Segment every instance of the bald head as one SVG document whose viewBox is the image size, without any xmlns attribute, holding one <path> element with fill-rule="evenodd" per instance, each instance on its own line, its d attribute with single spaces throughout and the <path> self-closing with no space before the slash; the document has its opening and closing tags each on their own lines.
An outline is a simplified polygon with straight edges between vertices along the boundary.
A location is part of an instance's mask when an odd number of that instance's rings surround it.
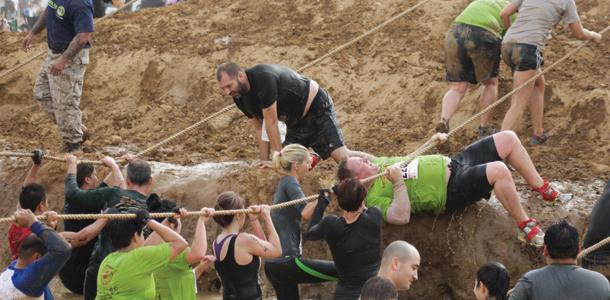
<svg viewBox="0 0 610 300">
<path fill-rule="evenodd" d="M 401 261 L 411 260 L 416 258 L 418 261 L 420 257 L 418 250 L 412 245 L 404 241 L 398 240 L 393 242 L 387 246 L 383 253 L 382 260 L 381 264 L 383 265 L 388 263 L 392 258 L 397 257 Z"/>
<path fill-rule="evenodd" d="M 413 282 L 418 279 L 417 271 L 418 271 L 420 263 L 420 256 L 418 250 L 412 245 L 404 241 L 397 240 L 387 246 L 383 253 L 379 274 L 379 276 L 383 277 L 389 280 L 393 283 L 397 290 L 408 290 Z"/>
</svg>

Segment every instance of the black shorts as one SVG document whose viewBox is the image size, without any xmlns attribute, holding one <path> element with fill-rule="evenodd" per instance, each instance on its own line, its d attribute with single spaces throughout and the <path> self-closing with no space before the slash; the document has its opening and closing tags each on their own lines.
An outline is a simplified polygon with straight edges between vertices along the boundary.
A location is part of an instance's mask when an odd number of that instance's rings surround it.
<svg viewBox="0 0 610 300">
<path fill-rule="evenodd" d="M 310 259 L 305 259 L 301 257 L 289 256 L 267 260 L 264 267 L 266 276 L 276 291 L 276 296 L 278 300 L 293 299 L 300 299 L 298 285 L 304 283 L 319 283 L 329 281 L 336 281 L 338 277 L 337 271 L 333 261 Z"/>
<path fill-rule="evenodd" d="M 541 49 L 541 48 L 535 45 L 515 43 L 507 43 L 502 45 L 502 57 L 505 63 L 511 68 L 512 72 L 519 71 L 538 70 L 544 63 L 543 55 Z"/>
<path fill-rule="evenodd" d="M 452 82 L 458 82 L 467 81 L 473 84 L 498 76 L 499 72 L 501 39 L 489 31 L 479 27 L 463 24 L 454 24 L 446 35 L 445 42 L 445 61 L 446 73 L 445 80 Z"/>
<path fill-rule="evenodd" d="M 489 199 L 493 188 L 489 183 L 486 174 L 486 169 L 487 163 L 498 161 L 502 161 L 497 151 L 493 136 L 489 136 L 470 145 L 465 149 L 453 157 L 450 165 L 451 173 L 447 188 L 447 194 L 446 209 L 451 210 L 460 209 L 478 201 L 483 198 Z"/>
<path fill-rule="evenodd" d="M 306 116 L 294 124 L 287 125 L 287 134 L 283 145 L 294 144 L 300 144 L 306 147 L 310 147 L 322 157 L 322 159 L 327 159 L 334 150 L 345 145 L 343 136 L 339 124 L 332 99 L 328 93 L 320 87 L 318 92 L 315 97 Z"/>
</svg>

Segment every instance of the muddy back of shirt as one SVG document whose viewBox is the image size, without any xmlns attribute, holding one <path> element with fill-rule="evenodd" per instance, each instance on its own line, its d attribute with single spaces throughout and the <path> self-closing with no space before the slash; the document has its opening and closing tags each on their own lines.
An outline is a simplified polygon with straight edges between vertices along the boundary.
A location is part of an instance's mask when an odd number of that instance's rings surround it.
<svg viewBox="0 0 610 300">
<path fill-rule="evenodd" d="M 301 256 L 301 214 L 306 204 L 300 204 L 293 206 L 273 211 L 271 214 L 274 226 L 277 230 L 278 235 L 280 239 L 282 250 L 282 257 L 289 256 Z M 279 204 L 304 197 L 301 187 L 299 183 L 294 176 L 286 176 L 281 179 L 273 199 L 273 204 Z"/>
<path fill-rule="evenodd" d="M 88 32 L 93 32 L 93 7 L 92 0 L 49 0 L 47 8 L 47 21 L 46 19 L 48 47 L 53 50 L 60 51 L 67 49 L 70 42 L 75 37 L 77 33 Z M 90 48 L 89 43 L 84 48 Z"/>
<path fill-rule="evenodd" d="M 503 40 L 503 43 L 521 43 L 534 45 L 540 47 L 544 47 L 552 28 L 561 21 L 565 24 L 575 23 L 580 21 L 574 0 L 512 0 L 512 4 L 517 5 L 519 13 L 515 21 L 509 28 Z"/>
<path fill-rule="evenodd" d="M 508 0 L 475 0 L 469 4 L 465 10 L 455 19 L 456 23 L 471 25 L 485 29 L 493 33 L 500 39 L 506 28 L 504 26 L 500 17 L 500 13 L 504 7 L 511 2 Z"/>
<path fill-rule="evenodd" d="M 309 92 L 309 87 L 310 79 L 302 76 L 291 69 L 281 65 L 267 64 L 259 64 L 245 71 L 247 75 L 250 86 L 249 92 L 234 99 L 235 105 L 249 118 L 254 118 L 263 119 L 262 110 L 271 106 L 272 104 L 277 103 L 277 111 L 278 119 L 282 120 L 289 126 L 294 125 L 302 116 L 306 105 Z"/>
</svg>

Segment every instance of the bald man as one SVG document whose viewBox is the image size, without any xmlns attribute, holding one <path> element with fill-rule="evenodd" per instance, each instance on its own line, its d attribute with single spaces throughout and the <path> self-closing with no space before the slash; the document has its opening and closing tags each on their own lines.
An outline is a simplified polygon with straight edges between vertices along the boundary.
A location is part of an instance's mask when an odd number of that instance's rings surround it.
<svg viewBox="0 0 610 300">
<path fill-rule="evenodd" d="M 413 282 L 417 280 L 418 276 L 417 272 L 420 264 L 420 256 L 418 250 L 412 245 L 404 241 L 398 240 L 389 244 L 383 252 L 380 269 L 378 273 L 378 276 L 389 280 L 397 290 L 408 290 Z"/>
</svg>

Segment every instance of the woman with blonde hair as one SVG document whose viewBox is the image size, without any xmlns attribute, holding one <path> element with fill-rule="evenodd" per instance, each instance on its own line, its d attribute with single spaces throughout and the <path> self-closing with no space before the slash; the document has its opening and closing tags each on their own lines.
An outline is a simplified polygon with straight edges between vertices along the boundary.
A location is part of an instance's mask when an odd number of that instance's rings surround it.
<svg viewBox="0 0 610 300">
<path fill-rule="evenodd" d="M 317 201 L 313 201 L 306 204 L 301 204 L 276 210 L 272 214 L 273 223 L 278 230 L 282 247 L 282 257 L 274 259 L 267 260 L 265 264 L 265 273 L 276 291 L 277 300 L 292 299 L 300 299 L 299 294 L 298 283 L 316 283 L 328 281 L 335 281 L 337 277 L 337 272 L 333 261 L 307 259 L 301 258 L 301 219 L 306 221 L 310 219 L 316 206 Z M 312 153 L 306 148 L 297 144 L 286 145 L 280 152 L 274 152 L 272 163 L 275 170 L 284 175 L 281 179 L 273 199 L 274 205 L 305 197 L 299 182 L 312 170 Z"/>
</svg>

